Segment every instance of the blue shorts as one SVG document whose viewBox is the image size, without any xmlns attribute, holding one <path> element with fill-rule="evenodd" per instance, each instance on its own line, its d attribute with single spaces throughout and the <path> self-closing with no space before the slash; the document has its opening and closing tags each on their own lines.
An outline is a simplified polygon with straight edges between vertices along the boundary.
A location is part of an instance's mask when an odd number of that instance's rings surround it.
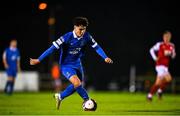
<svg viewBox="0 0 180 116">
<path fill-rule="evenodd" d="M 14 79 L 17 75 L 17 70 L 9 69 L 7 69 L 6 72 L 9 78 L 10 77 L 14 77 Z"/>
<path fill-rule="evenodd" d="M 84 75 L 83 68 L 82 67 L 78 68 L 73 68 L 69 66 L 62 66 L 61 69 L 62 74 L 69 80 L 73 75 L 77 75 L 81 81 L 83 81 Z"/>
</svg>

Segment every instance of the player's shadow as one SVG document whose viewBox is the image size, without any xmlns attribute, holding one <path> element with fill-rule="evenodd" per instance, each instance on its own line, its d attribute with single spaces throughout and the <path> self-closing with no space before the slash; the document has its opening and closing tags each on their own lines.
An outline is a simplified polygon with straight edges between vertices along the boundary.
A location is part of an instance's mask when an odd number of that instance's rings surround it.
<svg viewBox="0 0 180 116">
<path fill-rule="evenodd" d="M 180 114 L 180 109 L 174 109 L 170 110 L 128 110 L 124 112 L 153 112 L 151 113 L 155 112 L 154 113 L 158 112 L 158 113 L 162 112 L 163 113 L 167 112 L 169 114 L 175 114 L 173 115 L 178 114 Z"/>
</svg>

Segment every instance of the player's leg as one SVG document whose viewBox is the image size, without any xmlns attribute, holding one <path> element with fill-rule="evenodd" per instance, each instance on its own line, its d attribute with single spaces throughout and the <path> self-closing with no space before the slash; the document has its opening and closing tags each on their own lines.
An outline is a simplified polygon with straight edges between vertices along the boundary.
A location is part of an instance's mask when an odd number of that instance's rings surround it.
<svg viewBox="0 0 180 116">
<path fill-rule="evenodd" d="M 152 101 L 152 98 L 154 94 L 157 90 L 161 84 L 162 80 L 161 77 L 157 76 L 156 80 L 152 87 L 151 88 L 149 93 L 148 94 L 147 99 L 150 101 Z"/>
<path fill-rule="evenodd" d="M 8 79 L 7 79 L 4 91 L 5 93 L 9 93 L 7 92 L 10 91 L 10 85 L 11 77 L 8 76 Z"/>
<path fill-rule="evenodd" d="M 77 70 L 69 67 L 64 67 L 62 68 L 61 69 L 63 74 L 72 84 L 69 85 L 65 90 L 60 93 L 56 93 L 55 95 L 56 101 L 56 105 L 57 109 L 59 109 L 61 101 L 65 98 L 69 96 L 75 92 L 76 90 L 77 92 L 84 100 L 89 99 L 88 95 L 86 91 L 82 86 L 81 79 L 78 79 L 80 78 L 76 75 L 78 75 Z"/>
<path fill-rule="evenodd" d="M 11 70 L 8 69 L 7 72 L 8 77 L 4 91 L 4 92 L 8 94 L 12 94 L 14 88 L 14 84 L 16 73 Z"/>
<path fill-rule="evenodd" d="M 62 85 L 62 81 L 58 78 L 54 80 L 55 88 L 56 93 L 57 92 L 61 91 Z"/>
<path fill-rule="evenodd" d="M 163 76 L 161 85 L 160 86 L 157 92 L 158 94 L 158 98 L 161 99 L 162 99 L 162 94 L 166 86 L 171 82 L 172 78 L 169 72 L 167 67 L 163 66 L 161 66 L 162 70 L 161 68 L 162 72 L 161 70 L 162 74 L 161 75 Z"/>
<path fill-rule="evenodd" d="M 62 100 L 72 94 L 76 91 L 73 84 L 70 84 L 65 90 L 60 93 L 60 99 Z M 69 80 L 73 75 L 76 75 L 76 73 L 75 69 L 68 67 L 62 67 L 61 70 L 62 70 L 62 74 Z"/>
<path fill-rule="evenodd" d="M 4 90 L 4 91 L 6 94 L 10 86 L 10 78 L 9 80 L 10 74 L 10 70 L 8 68 L 6 71 L 7 75 L 7 79 L 6 84 Z"/>
<path fill-rule="evenodd" d="M 67 87 L 65 87 L 67 88 L 63 91 L 59 93 L 56 93 L 54 96 L 56 100 L 56 108 L 59 109 L 61 101 L 72 94 L 76 91 L 73 84 L 71 84 Z M 76 71 L 73 69 L 69 67 L 61 67 L 61 71 L 64 76 L 69 80 L 69 79 L 71 76 L 76 74 Z"/>
<path fill-rule="evenodd" d="M 156 91 L 157 91 L 160 86 L 161 85 L 164 74 L 164 66 L 157 66 L 155 67 L 157 74 L 157 76 L 156 81 L 151 88 L 149 93 L 147 97 L 148 100 L 151 101 L 152 101 L 152 97 Z"/>
<path fill-rule="evenodd" d="M 61 101 L 75 92 L 75 89 L 73 85 L 74 84 L 70 84 L 65 90 L 60 93 L 55 93 L 54 98 L 55 96 L 56 102 L 56 108 L 59 109 L 60 107 Z"/>
<path fill-rule="evenodd" d="M 71 84 L 67 87 L 66 88 L 66 89 L 60 93 L 59 99 L 63 100 L 64 99 L 69 96 L 75 92 L 75 89 L 73 84 Z"/>
<path fill-rule="evenodd" d="M 10 76 L 9 75 L 5 88 L 5 93 L 10 94 L 12 94 L 14 85 L 14 77 Z"/>
<path fill-rule="evenodd" d="M 82 82 L 82 86 L 84 86 L 84 71 L 82 66 L 81 65 L 80 69 L 76 70 L 77 74 L 77 75 L 81 81 Z"/>
<path fill-rule="evenodd" d="M 74 86 L 74 87 L 79 95 L 80 95 L 83 100 L 85 100 L 89 99 L 89 97 L 86 90 L 83 88 L 82 83 L 78 76 L 76 75 L 74 75 L 69 79 L 70 81 Z"/>
<path fill-rule="evenodd" d="M 166 74 L 168 75 L 165 75 L 162 83 L 160 86 L 160 89 L 163 91 L 172 80 L 172 78 L 170 74 Z"/>
<path fill-rule="evenodd" d="M 158 90 L 158 97 L 161 101 L 162 97 L 162 94 L 165 89 L 172 80 L 172 78 L 170 74 L 169 73 L 165 75 L 164 76 L 164 77 L 160 86 Z"/>
<path fill-rule="evenodd" d="M 82 97 L 83 96 L 79 94 L 82 98 L 84 101 L 89 99 L 88 94 L 84 87 L 84 73 L 82 65 L 81 68 L 80 66 L 77 70 L 76 68 L 76 72 L 77 76 L 81 82 L 81 86 L 85 92 L 83 93 L 86 94 Z M 77 90 L 77 92 L 78 92 L 78 91 Z"/>
<path fill-rule="evenodd" d="M 63 67 L 62 70 L 63 75 L 69 80 L 72 84 L 69 85 L 64 91 L 60 93 L 60 99 L 62 100 L 72 94 L 76 91 L 77 87 L 81 85 L 82 87 L 82 82 L 84 74 L 82 68 L 82 67 L 79 69 L 75 69 L 67 67 Z M 78 90 L 77 92 L 79 92 Z M 86 97 L 85 98 L 86 100 Z"/>
<path fill-rule="evenodd" d="M 14 85 L 17 74 L 17 71 L 15 70 L 13 71 L 12 72 L 12 79 L 13 77 L 11 84 L 10 83 L 11 89 L 11 93 L 13 93 L 14 89 Z"/>
</svg>

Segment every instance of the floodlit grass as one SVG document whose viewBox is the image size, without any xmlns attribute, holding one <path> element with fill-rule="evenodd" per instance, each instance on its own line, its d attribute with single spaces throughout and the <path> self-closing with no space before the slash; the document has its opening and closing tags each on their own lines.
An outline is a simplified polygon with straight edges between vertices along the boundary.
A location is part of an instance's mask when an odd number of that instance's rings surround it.
<svg viewBox="0 0 180 116">
<path fill-rule="evenodd" d="M 155 95 L 153 100 L 154 101 L 150 103 L 146 101 L 146 96 L 145 94 L 137 93 L 133 93 L 113 92 L 90 92 L 89 94 L 92 98 L 96 100 L 98 106 L 96 111 L 94 112 L 83 111 L 82 108 L 82 100 L 77 93 L 65 99 L 62 103 L 61 108 L 60 110 L 56 110 L 55 105 L 55 101 L 52 96 L 54 95 L 50 92 L 48 93 L 15 93 L 11 96 L 8 96 L 2 93 L 0 93 L 0 114 L 3 115 L 180 115 L 180 95 L 166 94 L 164 96 L 163 100 L 159 101 Z"/>
</svg>

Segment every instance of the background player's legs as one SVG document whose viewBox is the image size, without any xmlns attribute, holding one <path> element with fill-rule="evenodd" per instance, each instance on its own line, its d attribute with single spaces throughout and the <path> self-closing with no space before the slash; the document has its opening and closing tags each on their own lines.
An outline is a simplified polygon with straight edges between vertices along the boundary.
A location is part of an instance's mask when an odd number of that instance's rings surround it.
<svg viewBox="0 0 180 116">
<path fill-rule="evenodd" d="M 12 94 L 14 87 L 14 82 L 15 78 L 10 76 L 9 78 L 8 76 L 8 80 L 7 80 L 4 92 L 8 94 Z"/>
<path fill-rule="evenodd" d="M 161 77 L 158 77 L 158 75 L 154 84 L 151 88 L 149 93 L 147 97 L 148 97 L 148 100 L 152 100 L 152 97 L 157 90 L 160 86 L 162 82 L 162 81 Z"/>
<path fill-rule="evenodd" d="M 89 97 L 86 91 L 82 86 L 81 80 L 79 79 L 77 75 L 74 75 L 69 79 L 70 81 L 74 86 L 74 87 L 79 95 L 85 100 L 89 99 Z"/>
<path fill-rule="evenodd" d="M 53 82 L 55 90 L 57 92 L 61 91 L 62 87 L 62 81 L 58 78 L 59 79 L 54 79 L 54 84 Z"/>
<path fill-rule="evenodd" d="M 161 100 L 162 94 L 162 93 L 167 86 L 172 80 L 172 78 L 170 74 L 166 74 L 163 79 L 158 90 L 159 97 Z"/>
</svg>

